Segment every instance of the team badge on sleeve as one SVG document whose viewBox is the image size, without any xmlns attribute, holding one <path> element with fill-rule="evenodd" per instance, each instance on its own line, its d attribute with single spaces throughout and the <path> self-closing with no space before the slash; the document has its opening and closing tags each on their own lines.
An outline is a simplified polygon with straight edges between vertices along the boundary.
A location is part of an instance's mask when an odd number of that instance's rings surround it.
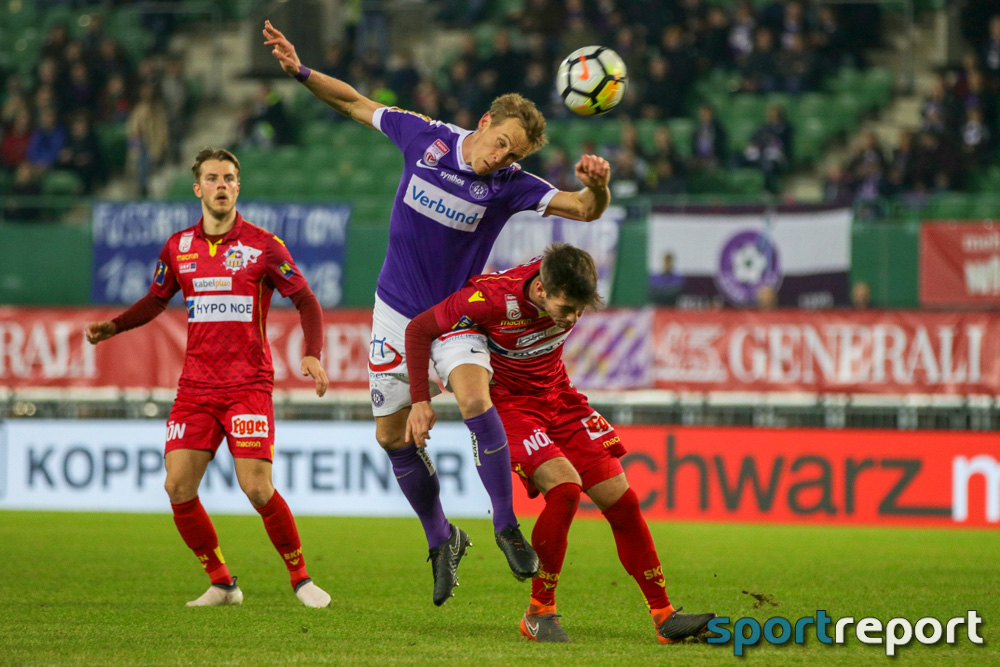
<svg viewBox="0 0 1000 667">
<path fill-rule="evenodd" d="M 163 286 L 164 284 L 167 270 L 167 266 L 161 261 L 157 261 L 156 268 L 154 274 L 154 282 L 156 285 Z"/>
<path fill-rule="evenodd" d="M 281 273 L 286 279 L 290 279 L 296 275 L 296 271 L 292 267 L 288 261 L 281 263 L 278 267 Z"/>
</svg>

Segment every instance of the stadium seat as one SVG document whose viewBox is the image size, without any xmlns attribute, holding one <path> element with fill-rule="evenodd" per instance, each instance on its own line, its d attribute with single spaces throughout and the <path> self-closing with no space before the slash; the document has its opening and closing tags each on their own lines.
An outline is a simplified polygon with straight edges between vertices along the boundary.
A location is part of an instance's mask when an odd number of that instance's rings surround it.
<svg viewBox="0 0 1000 667">
<path fill-rule="evenodd" d="M 943 193 L 934 197 L 926 207 L 923 217 L 927 219 L 964 219 L 970 215 L 972 200 L 968 195 L 960 193 Z"/>
<path fill-rule="evenodd" d="M 760 125 L 762 121 L 756 118 L 750 118 L 738 115 L 733 115 L 728 119 L 727 128 L 729 132 L 730 148 L 735 151 L 742 151 L 748 144 L 753 134 Z"/>
<path fill-rule="evenodd" d="M 96 126 L 95 131 L 102 152 L 112 169 L 118 170 L 124 169 L 127 158 L 127 129 L 124 123 L 103 123 Z"/>
<path fill-rule="evenodd" d="M 682 156 L 687 157 L 691 155 L 692 139 L 696 125 L 694 120 L 686 118 L 673 118 L 668 120 L 668 126 L 670 129 L 674 143 L 678 151 Z"/>
<path fill-rule="evenodd" d="M 747 168 L 732 169 L 728 174 L 728 183 L 726 188 L 729 193 L 757 197 L 765 192 L 765 180 L 763 172 L 759 169 Z"/>
<path fill-rule="evenodd" d="M 166 195 L 167 200 L 180 201 L 190 200 L 194 202 L 193 183 L 193 176 L 190 171 L 185 171 L 174 179 Z"/>
<path fill-rule="evenodd" d="M 80 177 L 74 172 L 62 170 L 52 170 L 45 174 L 42 180 L 42 194 L 46 196 L 56 197 L 65 196 L 78 196 L 82 194 L 84 190 L 84 185 Z"/>
</svg>

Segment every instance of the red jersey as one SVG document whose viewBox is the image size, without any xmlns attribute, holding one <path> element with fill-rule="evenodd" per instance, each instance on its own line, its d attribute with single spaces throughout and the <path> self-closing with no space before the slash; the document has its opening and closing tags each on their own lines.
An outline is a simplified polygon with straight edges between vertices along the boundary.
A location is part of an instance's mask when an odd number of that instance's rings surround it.
<svg viewBox="0 0 1000 667">
<path fill-rule="evenodd" d="M 433 312 L 438 325 L 442 331 L 458 330 L 477 326 L 486 334 L 491 355 L 490 361 L 494 371 L 492 393 L 498 397 L 509 395 L 538 395 L 554 388 L 568 385 L 569 381 L 561 356 L 563 344 L 572 330 L 556 325 L 546 312 L 539 310 L 529 299 L 526 293 L 533 279 L 539 274 L 541 257 L 531 262 L 499 273 L 473 277 L 466 286 L 434 307 Z"/>
<path fill-rule="evenodd" d="M 272 294 L 275 288 L 284 296 L 289 296 L 307 287 L 307 283 L 295 265 L 284 243 L 274 235 L 246 221 L 237 213 L 235 225 L 216 244 L 205 238 L 201 220 L 194 226 L 170 236 L 161 251 L 150 293 L 169 300 L 179 289 L 185 297 L 188 319 L 187 350 L 178 389 L 193 393 L 204 393 L 221 389 L 263 388 L 269 390 L 273 387 L 273 369 L 266 331 L 266 320 Z"/>
</svg>

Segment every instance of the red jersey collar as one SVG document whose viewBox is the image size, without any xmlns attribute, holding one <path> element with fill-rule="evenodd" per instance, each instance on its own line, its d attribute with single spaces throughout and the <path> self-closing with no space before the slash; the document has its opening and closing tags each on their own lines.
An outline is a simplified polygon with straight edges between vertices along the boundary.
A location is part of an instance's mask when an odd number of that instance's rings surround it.
<svg viewBox="0 0 1000 667">
<path fill-rule="evenodd" d="M 241 233 L 244 220 L 238 210 L 236 213 L 236 218 L 233 227 L 225 233 L 223 237 L 219 241 L 220 243 L 224 241 L 239 238 Z M 205 234 L 203 224 L 204 220 L 203 215 L 199 220 L 196 226 L 196 235 L 202 238 L 205 238 Z"/>
</svg>

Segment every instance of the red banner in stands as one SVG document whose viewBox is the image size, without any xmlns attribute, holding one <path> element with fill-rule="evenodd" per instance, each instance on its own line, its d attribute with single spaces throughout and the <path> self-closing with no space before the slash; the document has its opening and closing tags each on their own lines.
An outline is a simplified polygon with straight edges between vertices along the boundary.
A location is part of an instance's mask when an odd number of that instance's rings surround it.
<svg viewBox="0 0 1000 667">
<path fill-rule="evenodd" d="M 962 224 L 926 223 L 921 226 L 920 253 L 920 297 L 922 305 L 939 306 L 979 306 L 1000 307 L 1000 227 L 989 223 L 966 223 Z"/>
<path fill-rule="evenodd" d="M 935 313 L 888 311 L 805 311 L 801 310 L 697 312 L 658 310 L 655 317 L 654 364 L 655 386 L 664 389 L 698 391 L 853 393 L 1000 394 L 1000 313 Z"/>
<path fill-rule="evenodd" d="M 1000 434 L 970 433 L 755 429 L 745 428 L 621 427 L 617 430 L 629 452 L 623 460 L 630 485 L 639 497 L 646 519 L 706 521 L 848 524 L 873 525 L 890 524 L 947 527 L 997 527 L 1000 522 Z M 541 511 L 542 500 L 529 501 L 522 489 L 515 489 L 516 512 L 527 515 Z M 584 505 L 583 516 L 600 517 L 593 505 Z"/>
<path fill-rule="evenodd" d="M 97 309 L 0 308 L 0 384 L 13 388 L 36 387 L 140 387 L 175 388 L 182 368 L 187 336 L 187 321 L 185 310 L 171 308 L 149 323 L 94 346 L 86 342 L 83 329 L 89 321 L 112 319 L 121 309 Z M 325 339 L 323 361 L 333 389 L 368 389 L 367 362 L 371 328 L 371 311 L 339 309 L 324 311 Z M 311 389 L 314 380 L 299 373 L 303 338 L 297 310 L 272 309 L 268 316 L 267 329 L 275 372 L 275 387 L 281 389 Z"/>
</svg>

